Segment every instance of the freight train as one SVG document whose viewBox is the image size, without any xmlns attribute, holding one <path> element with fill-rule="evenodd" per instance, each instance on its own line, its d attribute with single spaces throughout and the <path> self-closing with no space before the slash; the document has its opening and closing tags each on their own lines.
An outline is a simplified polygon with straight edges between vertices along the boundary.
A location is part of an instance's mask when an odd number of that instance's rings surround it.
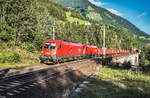
<svg viewBox="0 0 150 98">
<path fill-rule="evenodd" d="M 104 55 L 104 52 L 102 48 L 99 48 L 96 46 L 85 44 L 76 43 L 68 42 L 60 40 L 46 40 L 43 45 L 42 48 L 42 54 L 40 55 L 40 59 L 42 63 L 51 63 L 49 62 L 55 63 L 66 62 L 64 61 L 75 60 L 79 59 L 88 58 L 99 57 Z M 124 53 L 126 54 L 130 52 L 127 50 L 118 50 L 110 49 L 106 49 L 105 52 L 106 55 L 122 54 Z"/>
</svg>

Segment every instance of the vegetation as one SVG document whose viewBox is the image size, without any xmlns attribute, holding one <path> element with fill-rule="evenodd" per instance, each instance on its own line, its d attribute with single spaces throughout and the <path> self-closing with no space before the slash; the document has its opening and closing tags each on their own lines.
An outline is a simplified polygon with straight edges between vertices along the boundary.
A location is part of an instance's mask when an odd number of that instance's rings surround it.
<svg viewBox="0 0 150 98">
<path fill-rule="evenodd" d="M 150 69 L 150 46 L 143 46 L 141 50 L 140 57 L 140 61 L 139 59 L 140 65 L 142 67 L 143 71 L 149 71 Z"/>
<path fill-rule="evenodd" d="M 103 25 L 97 24 L 92 22 L 91 25 L 87 26 L 83 23 L 90 21 L 90 20 L 80 13 L 72 10 L 73 9 L 68 9 L 60 5 L 47 0 L 42 0 L 38 1 L 34 0 L 27 1 L 29 0 L 21 0 L 23 1 L 17 0 L 12 0 L 8 2 L 9 1 L 5 0 L 1 3 L 1 13 L 2 11 L 0 22 L 2 24 L 0 27 L 0 39 L 4 42 L 9 42 L 11 39 L 11 44 L 17 46 L 18 46 L 31 52 L 35 50 L 40 50 L 43 42 L 44 40 L 53 38 L 52 37 L 52 27 L 55 26 L 56 30 L 56 39 L 60 39 L 69 41 L 73 41 L 77 42 L 86 43 L 88 38 L 89 43 L 97 46 L 102 47 L 102 43 Z M 128 49 L 132 49 L 139 46 L 137 41 L 133 38 L 132 38 L 122 30 L 118 28 L 111 26 L 107 27 L 107 46 L 109 48 L 117 48 L 122 49 L 126 48 Z"/>
<path fill-rule="evenodd" d="M 0 49 L 0 69 L 3 68 L 9 68 L 18 67 L 27 66 L 32 64 L 36 64 L 39 63 L 39 58 L 38 60 L 39 52 L 35 51 L 33 52 L 35 53 L 32 53 L 28 51 L 17 46 L 10 46 L 9 42 L 7 43 L 3 43 L 5 42 L 0 41 L 1 44 Z"/>
<path fill-rule="evenodd" d="M 73 14 L 71 12 L 68 12 L 66 14 L 67 20 L 72 23 L 74 22 L 74 23 L 77 23 L 81 25 L 83 24 L 84 25 L 88 21 L 82 20 L 76 17 L 75 17 L 76 15 L 73 16 Z M 72 17 L 71 16 L 72 16 Z M 79 17 L 79 16 L 78 17 Z"/>
<path fill-rule="evenodd" d="M 66 23 L 61 31 L 65 33 L 61 33 L 57 35 L 57 38 L 60 39 L 68 41 L 78 42 L 82 43 L 86 43 L 88 40 L 89 44 L 93 45 L 97 45 L 98 47 L 102 47 L 103 33 L 103 25 L 96 24 L 92 24 L 88 26 L 83 25 L 79 25 L 75 23 L 71 24 L 73 23 Z M 135 39 L 131 37 L 122 30 L 118 28 L 110 26 L 106 26 L 106 44 L 107 48 L 120 49 L 134 49 L 140 47 L 140 44 Z"/>
<path fill-rule="evenodd" d="M 138 71 L 132 72 L 134 71 L 129 70 L 121 69 L 114 67 L 108 68 L 110 67 L 104 67 L 98 75 L 94 77 L 94 78 L 91 83 L 88 84 L 79 94 L 76 98 L 148 98 L 150 94 L 150 87 L 149 89 L 150 83 L 150 79 L 149 75 L 145 75 Z"/>
</svg>

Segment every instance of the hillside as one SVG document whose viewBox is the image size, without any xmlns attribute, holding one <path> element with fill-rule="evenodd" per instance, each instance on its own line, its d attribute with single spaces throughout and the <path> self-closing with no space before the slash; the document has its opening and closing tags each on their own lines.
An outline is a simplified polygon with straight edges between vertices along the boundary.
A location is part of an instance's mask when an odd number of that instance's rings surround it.
<svg viewBox="0 0 150 98">
<path fill-rule="evenodd" d="M 98 24 L 92 20 L 87 18 L 84 14 L 82 14 L 78 11 L 72 10 L 74 9 L 67 8 L 61 5 L 48 0 L 30 0 L 32 1 L 26 0 L 13 0 L 11 1 L 7 0 L 3 0 L 0 4 L 0 13 L 1 11 L 0 20 L 0 33 L 0 40 L 1 44 L 0 49 L 0 65 L 5 65 L 5 64 L 9 65 L 22 62 L 24 64 L 28 63 L 25 61 L 28 60 L 33 59 L 31 63 L 36 63 L 38 62 L 38 58 L 37 54 L 40 54 L 41 49 L 43 42 L 47 39 L 52 39 L 53 35 L 53 27 L 55 28 L 56 38 L 57 39 L 61 40 L 74 42 L 86 44 L 87 42 L 91 45 L 95 45 L 99 47 L 102 47 L 103 37 L 103 25 L 99 24 Z M 108 26 L 106 25 L 106 37 L 107 35 L 106 42 L 106 46 L 107 48 L 118 49 L 135 49 L 140 47 L 140 45 L 138 41 L 133 37 L 129 36 L 126 32 L 119 28 L 112 26 Z M 92 25 L 84 25 L 88 22 Z M 34 57 L 30 56 L 31 53 L 33 53 Z"/>
<path fill-rule="evenodd" d="M 61 4 L 65 5 L 65 6 L 70 8 L 71 6 L 74 10 L 75 9 L 85 14 L 88 18 L 98 22 L 98 23 L 103 24 L 112 25 L 118 27 L 122 29 L 129 34 L 133 35 L 139 40 L 143 42 L 148 42 L 148 41 L 150 42 L 149 38 L 150 36 L 150 35 L 149 35 L 142 31 L 134 25 L 127 20 L 121 17 L 114 14 L 113 14 L 107 10 L 103 8 L 99 7 L 96 6 L 92 4 L 87 0 L 53 0 L 53 1 L 58 3 Z"/>
</svg>

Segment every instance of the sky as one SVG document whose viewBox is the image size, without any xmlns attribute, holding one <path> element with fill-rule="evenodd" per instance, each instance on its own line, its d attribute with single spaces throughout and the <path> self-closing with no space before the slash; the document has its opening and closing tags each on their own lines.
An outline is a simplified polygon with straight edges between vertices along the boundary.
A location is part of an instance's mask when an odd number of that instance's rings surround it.
<svg viewBox="0 0 150 98">
<path fill-rule="evenodd" d="M 141 30 L 145 32 L 146 33 L 150 34 L 150 0 L 88 0 L 92 3 L 98 6 L 105 8 L 111 12 L 128 20 L 137 27 Z"/>
</svg>

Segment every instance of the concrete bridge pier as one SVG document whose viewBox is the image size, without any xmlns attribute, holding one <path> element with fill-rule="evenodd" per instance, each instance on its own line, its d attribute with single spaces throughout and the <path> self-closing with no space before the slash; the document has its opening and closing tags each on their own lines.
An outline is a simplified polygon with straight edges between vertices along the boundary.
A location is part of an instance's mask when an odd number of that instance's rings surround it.
<svg viewBox="0 0 150 98">
<path fill-rule="evenodd" d="M 112 58 L 111 64 L 112 63 L 125 64 L 126 63 L 130 64 L 132 66 L 138 66 L 139 64 L 139 53 L 136 53 L 132 54 L 121 56 L 116 57 Z"/>
</svg>

